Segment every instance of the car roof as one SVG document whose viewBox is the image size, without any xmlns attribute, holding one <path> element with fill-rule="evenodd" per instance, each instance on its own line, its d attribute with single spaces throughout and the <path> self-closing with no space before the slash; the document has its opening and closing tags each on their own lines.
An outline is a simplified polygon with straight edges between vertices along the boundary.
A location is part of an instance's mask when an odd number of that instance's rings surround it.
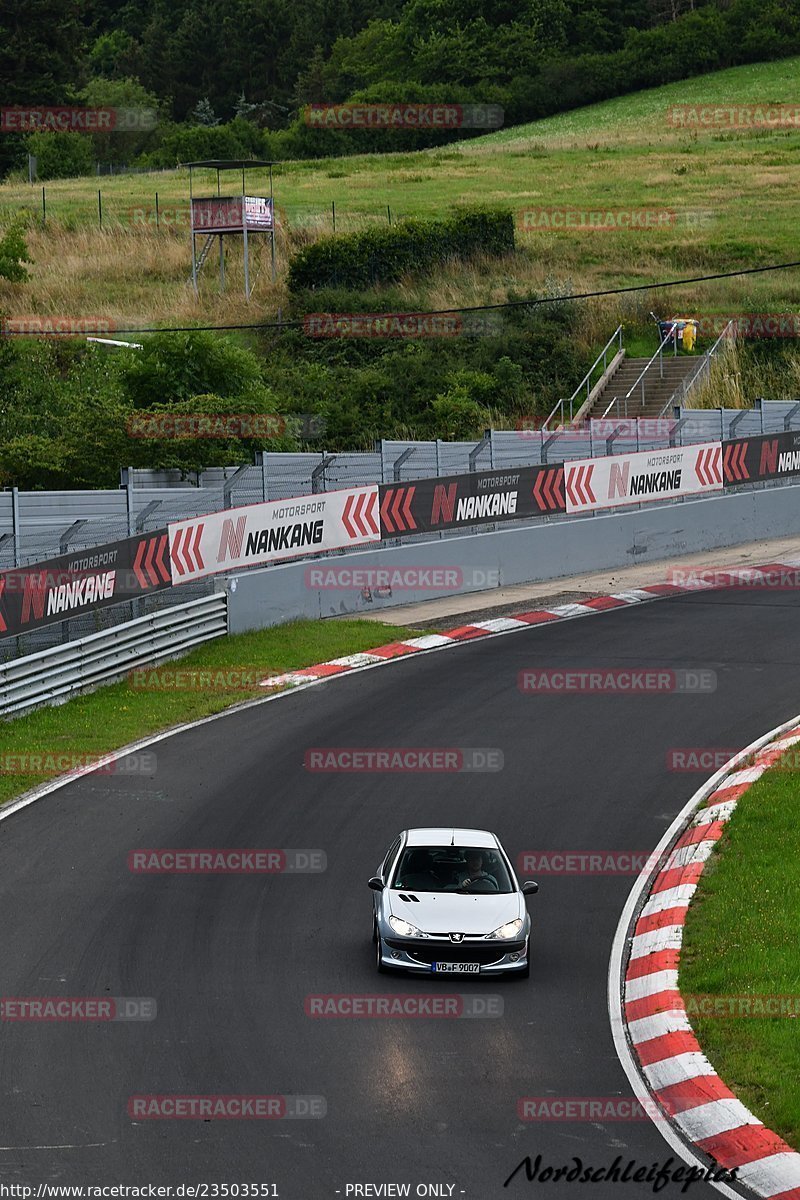
<svg viewBox="0 0 800 1200">
<path fill-rule="evenodd" d="M 457 846 L 469 846 L 495 848 L 499 845 L 497 837 L 489 831 L 455 827 L 431 827 L 406 830 L 406 846 L 445 846 L 453 844 Z"/>
</svg>

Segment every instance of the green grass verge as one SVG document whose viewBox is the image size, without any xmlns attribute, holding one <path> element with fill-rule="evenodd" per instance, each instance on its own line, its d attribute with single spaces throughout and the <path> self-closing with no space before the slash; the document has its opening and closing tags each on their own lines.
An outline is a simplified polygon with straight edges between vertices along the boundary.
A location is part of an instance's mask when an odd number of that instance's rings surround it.
<svg viewBox="0 0 800 1200">
<path fill-rule="evenodd" d="M 77 697 L 58 707 L 48 707 L 0 724 L 0 750 L 3 755 L 44 755 L 97 756 L 161 730 L 222 711 L 233 704 L 267 694 L 263 688 L 223 691 L 217 686 L 203 690 L 140 690 L 127 680 L 100 688 L 95 692 Z M 219 639 L 198 648 L 176 662 L 163 665 L 165 669 L 196 669 L 253 668 L 263 677 L 347 655 L 416 635 L 412 629 L 368 621 L 308 621 L 295 622 L 269 629 Z M 0 757 L 0 805 L 62 772 L 55 770 L 32 773 L 8 772 Z"/>
<path fill-rule="evenodd" d="M 688 914 L 678 983 L 685 1000 L 692 995 L 737 996 L 800 996 L 800 771 L 783 766 L 770 770 L 744 794 L 704 872 Z M 800 1018 L 692 1017 L 692 1023 L 704 1050 L 717 1072 L 741 1099 L 767 1126 L 800 1150 Z"/>
</svg>

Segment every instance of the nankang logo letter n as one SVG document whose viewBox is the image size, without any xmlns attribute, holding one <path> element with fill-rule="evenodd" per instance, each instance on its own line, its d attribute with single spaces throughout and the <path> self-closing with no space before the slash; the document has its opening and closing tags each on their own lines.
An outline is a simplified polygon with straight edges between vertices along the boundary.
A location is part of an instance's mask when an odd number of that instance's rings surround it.
<svg viewBox="0 0 800 1200">
<path fill-rule="evenodd" d="M 235 523 L 229 518 L 225 518 L 223 522 L 217 559 L 218 564 L 222 562 L 228 557 L 235 559 L 241 556 L 246 524 L 246 516 L 240 516 Z"/>
</svg>

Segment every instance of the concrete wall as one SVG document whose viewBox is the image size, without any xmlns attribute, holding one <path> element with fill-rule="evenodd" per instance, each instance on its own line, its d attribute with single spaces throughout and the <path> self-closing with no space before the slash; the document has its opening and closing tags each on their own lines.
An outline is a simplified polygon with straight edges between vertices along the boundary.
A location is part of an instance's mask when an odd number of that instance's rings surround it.
<svg viewBox="0 0 800 1200">
<path fill-rule="evenodd" d="M 359 552 L 249 571 L 217 583 L 229 590 L 229 628 L 232 633 L 269 626 L 298 617 L 318 618 L 342 614 L 354 615 L 417 601 L 522 583 L 543 581 L 571 574 L 652 561 L 774 537 L 800 534 L 800 484 L 724 494 L 699 500 L 571 520 L 531 524 L 497 531 Z M 411 572 L 416 568 L 451 573 L 438 581 L 441 585 L 362 592 L 359 586 L 324 588 L 314 585 L 313 570 L 329 572 L 351 571 L 360 568 Z"/>
</svg>

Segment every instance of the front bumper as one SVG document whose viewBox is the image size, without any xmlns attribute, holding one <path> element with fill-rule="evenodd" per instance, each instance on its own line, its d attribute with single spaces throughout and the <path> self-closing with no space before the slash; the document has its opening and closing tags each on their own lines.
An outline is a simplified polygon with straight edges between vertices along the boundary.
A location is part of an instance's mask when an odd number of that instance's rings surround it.
<svg viewBox="0 0 800 1200">
<path fill-rule="evenodd" d="M 479 975 L 500 974 L 523 970 L 527 964 L 528 944 L 526 940 L 494 944 L 483 941 L 476 943 L 458 944 L 427 939 L 419 941 L 391 937 L 382 941 L 382 961 L 385 966 L 423 974 L 439 974 L 433 971 L 433 962 L 461 963 L 478 962 L 480 966 Z M 479 973 L 454 973 L 442 973 L 440 977 L 467 978 Z"/>
</svg>

